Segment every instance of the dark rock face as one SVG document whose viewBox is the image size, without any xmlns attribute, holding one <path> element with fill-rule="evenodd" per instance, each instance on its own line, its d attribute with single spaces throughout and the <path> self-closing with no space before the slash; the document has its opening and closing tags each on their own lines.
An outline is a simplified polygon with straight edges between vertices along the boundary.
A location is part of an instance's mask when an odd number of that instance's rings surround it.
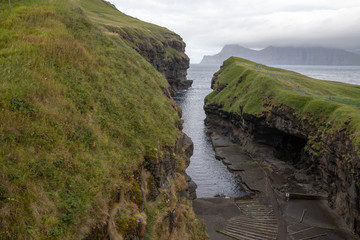
<svg viewBox="0 0 360 240">
<path fill-rule="evenodd" d="M 185 50 L 185 44 L 182 40 L 180 36 L 174 34 L 174 38 L 175 37 L 179 39 L 179 41 L 168 41 L 153 43 L 150 45 L 139 43 L 136 50 L 149 62 L 161 73 L 165 76 L 169 83 L 172 91 L 175 92 L 189 88 L 192 84 L 192 80 L 186 80 L 187 70 L 189 67 L 189 58 L 184 54 Z M 174 54 L 170 57 L 167 52 L 167 48 L 171 48 L 181 54 Z"/>
<path fill-rule="evenodd" d="M 348 135 L 344 132 L 338 132 L 332 135 L 328 135 L 322 143 L 321 150 L 314 148 L 310 141 L 318 141 L 316 138 L 317 129 L 306 121 L 301 121 L 296 118 L 291 109 L 283 108 L 274 108 L 262 117 L 258 117 L 243 113 L 239 114 L 235 114 L 223 111 L 220 106 L 213 104 L 206 104 L 205 111 L 207 115 L 205 122 L 207 126 L 211 130 L 231 137 L 232 141 L 241 144 L 249 153 L 258 158 L 265 158 L 268 156 L 262 156 L 251 146 L 254 142 L 273 148 L 273 155 L 277 158 L 291 164 L 300 172 L 306 174 L 306 179 L 296 179 L 299 182 L 311 184 L 320 192 L 326 192 L 329 197 L 329 205 L 336 210 L 337 213 L 342 216 L 349 227 L 358 235 L 360 234 L 360 160 Z M 297 173 L 295 173 L 293 178 L 297 178 Z"/>
<path fill-rule="evenodd" d="M 170 85 L 170 91 L 173 93 L 189 88 L 192 84 L 192 80 L 186 80 L 187 70 L 189 67 L 189 59 L 185 52 L 185 44 L 180 36 L 168 30 L 161 39 L 156 39 L 126 28 L 119 28 L 112 26 L 104 26 L 111 32 L 116 33 L 143 57 L 156 69 L 165 76 Z"/>
<path fill-rule="evenodd" d="M 191 177 L 184 173 L 185 175 L 186 180 L 188 187 L 184 193 L 180 193 L 180 196 L 184 196 L 188 199 L 191 200 L 195 200 L 197 198 L 196 191 L 197 186 L 195 182 L 193 181 L 192 181 Z"/>
<path fill-rule="evenodd" d="M 155 200 L 159 193 L 159 188 L 165 188 L 170 189 L 170 184 L 167 177 L 176 177 L 178 162 L 177 156 L 181 157 L 185 160 L 186 168 L 190 163 L 190 158 L 193 153 L 193 143 L 189 137 L 185 134 L 181 133 L 175 146 L 167 149 L 164 156 L 160 159 L 153 158 L 148 160 L 145 164 L 145 168 L 149 171 L 153 179 L 148 187 L 150 190 L 147 197 L 148 200 Z M 179 194 L 188 198 L 188 199 L 192 199 L 196 198 L 195 188 L 196 190 L 196 184 L 192 182 L 190 177 L 184 172 L 180 173 L 185 177 L 188 187 Z"/>
</svg>

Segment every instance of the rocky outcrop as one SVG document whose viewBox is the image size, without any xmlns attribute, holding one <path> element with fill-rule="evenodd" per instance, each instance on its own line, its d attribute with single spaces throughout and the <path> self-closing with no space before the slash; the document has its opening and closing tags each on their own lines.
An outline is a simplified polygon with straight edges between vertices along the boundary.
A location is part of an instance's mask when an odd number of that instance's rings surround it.
<svg viewBox="0 0 360 240">
<path fill-rule="evenodd" d="M 144 162 L 134 174 L 135 181 L 129 189 L 122 187 L 116 191 L 110 204 L 109 212 L 105 220 L 94 227 L 89 235 L 83 240 L 108 239 L 144 239 L 145 232 L 150 231 L 157 235 L 156 239 L 193 239 L 194 235 L 190 234 L 179 238 L 180 226 L 188 224 L 189 219 L 186 219 L 185 212 L 192 212 L 192 207 L 188 200 L 192 200 L 196 198 L 196 185 L 184 171 L 190 163 L 189 159 L 193 153 L 193 144 L 190 138 L 185 134 L 179 131 L 179 137 L 174 146 L 166 147 L 162 150 L 154 149 L 149 149 L 146 155 Z M 147 218 L 155 218 L 156 220 L 151 227 L 148 225 Z M 137 210 L 130 214 L 125 211 L 129 206 Z M 153 208 L 150 212 L 145 209 L 150 207 Z M 155 212 L 158 207 L 161 212 Z M 156 214 L 150 214 L 153 210 Z"/>
<path fill-rule="evenodd" d="M 136 50 L 149 62 L 161 73 L 165 76 L 170 85 L 170 89 L 174 92 L 180 91 L 189 88 L 192 84 L 192 80 L 186 80 L 187 70 L 189 67 L 189 58 L 185 54 L 185 44 L 182 40 L 180 36 L 173 34 L 172 38 L 173 37 L 179 40 L 172 40 L 168 41 L 166 40 L 160 43 L 145 44 L 141 43 L 136 44 Z"/>
<path fill-rule="evenodd" d="M 122 28 L 106 25 L 106 28 L 110 31 L 116 33 L 131 46 L 160 72 L 165 76 L 170 85 L 170 89 L 172 93 L 189 88 L 192 84 L 192 80 L 186 80 L 187 70 L 189 67 L 189 59 L 185 52 L 185 44 L 180 36 L 170 31 L 165 32 L 161 38 L 156 38 L 142 34 L 140 34 L 132 29 Z"/>
<path fill-rule="evenodd" d="M 192 200 L 196 198 L 194 183 L 191 179 L 186 173 L 185 170 L 190 163 L 190 158 L 193 153 L 193 143 L 189 137 L 185 134 L 181 132 L 177 142 L 176 142 L 175 146 L 168 148 L 164 151 L 164 155 L 160 158 L 155 158 L 153 154 L 145 157 L 145 168 L 151 175 L 152 180 L 149 182 L 148 189 L 150 190 L 146 198 L 149 200 L 155 200 L 160 193 L 160 189 L 167 189 L 169 192 L 171 185 L 168 178 L 174 178 L 178 177 L 177 173 L 181 174 L 186 182 L 187 187 L 178 192 L 179 195 L 184 196 L 188 199 Z"/>
</svg>

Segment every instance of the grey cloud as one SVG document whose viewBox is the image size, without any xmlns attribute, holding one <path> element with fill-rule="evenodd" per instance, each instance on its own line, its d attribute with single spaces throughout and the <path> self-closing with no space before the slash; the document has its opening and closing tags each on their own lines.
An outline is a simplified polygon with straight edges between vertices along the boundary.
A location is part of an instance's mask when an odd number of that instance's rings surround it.
<svg viewBox="0 0 360 240">
<path fill-rule="evenodd" d="M 270 1 L 262 0 L 225 0 L 221 1 L 215 0 L 185 0 L 181 1 L 171 0 L 110 0 L 120 11 L 143 20 L 164 26 L 181 35 L 187 44 L 186 51 L 193 63 L 200 61 L 203 55 L 215 54 L 226 44 L 234 43 L 253 48 L 259 48 L 271 45 L 284 46 L 318 46 L 344 48 L 360 48 L 360 29 L 358 25 L 360 21 L 360 1 L 356 0 L 315 0 L 274 0 Z"/>
</svg>

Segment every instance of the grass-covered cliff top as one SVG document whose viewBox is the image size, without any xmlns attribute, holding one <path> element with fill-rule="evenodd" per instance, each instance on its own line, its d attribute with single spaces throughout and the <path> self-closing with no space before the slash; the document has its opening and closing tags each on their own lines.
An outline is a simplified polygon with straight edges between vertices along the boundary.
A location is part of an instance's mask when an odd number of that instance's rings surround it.
<svg viewBox="0 0 360 240">
<path fill-rule="evenodd" d="M 141 45 L 143 49 L 150 49 L 155 45 L 161 46 L 164 48 L 170 48 L 165 53 L 171 57 L 189 58 L 184 53 L 173 48 L 174 45 L 180 46 L 185 49 L 185 45 L 180 37 L 176 34 L 163 27 L 142 21 L 136 18 L 131 17 L 117 10 L 111 3 L 101 0 L 75 0 L 78 4 L 82 6 L 87 16 L 94 22 L 101 26 L 106 34 L 111 34 L 119 35 L 131 46 L 135 49 L 139 49 Z M 167 45 L 171 42 L 171 46 Z"/>
<path fill-rule="evenodd" d="M 132 173 L 143 160 L 146 149 L 160 149 L 164 146 L 173 146 L 177 137 L 176 123 L 179 119 L 174 101 L 166 97 L 162 90 L 169 88 L 166 79 L 116 34 L 109 34 L 97 23 L 106 22 L 125 24 L 136 29 L 141 27 L 140 21 L 127 16 L 100 0 L 44 0 L 28 1 L 12 0 L 12 10 L 10 14 L 5 1 L 0 2 L 0 239 L 79 239 L 89 232 L 89 228 L 106 213 L 108 201 L 114 190 L 120 188 L 130 188 L 133 180 Z M 162 28 L 143 23 L 156 31 L 155 36 L 172 33 Z"/>
<path fill-rule="evenodd" d="M 126 28 L 132 31 L 139 31 L 139 34 L 141 34 L 141 37 L 152 37 L 157 40 L 165 40 L 170 39 L 171 36 L 173 41 L 179 41 L 179 40 L 174 33 L 163 27 L 142 21 L 136 18 L 127 15 L 121 12 L 114 7 L 111 3 L 101 0 L 75 0 L 85 11 L 89 18 L 94 22 L 105 25 L 109 25 L 122 28 Z"/>
<path fill-rule="evenodd" d="M 221 69 L 214 75 L 213 84 L 214 91 L 206 97 L 206 104 L 210 104 L 214 103 L 221 106 L 223 110 L 235 113 L 240 113 L 241 109 L 246 113 L 260 116 L 267 112 L 273 107 L 281 107 L 283 106 L 292 108 L 299 119 L 305 120 L 318 127 L 322 127 L 327 129 L 328 133 L 344 129 L 349 133 L 352 140 L 358 153 L 360 153 L 360 86 L 331 81 L 326 81 L 314 79 L 294 72 L 262 65 L 240 58 L 232 57 L 225 61 Z"/>
</svg>

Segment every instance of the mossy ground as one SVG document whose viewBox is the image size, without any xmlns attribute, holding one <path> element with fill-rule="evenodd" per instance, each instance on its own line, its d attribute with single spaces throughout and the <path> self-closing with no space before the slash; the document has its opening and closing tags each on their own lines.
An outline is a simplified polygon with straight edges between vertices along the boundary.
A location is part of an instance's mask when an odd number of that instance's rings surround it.
<svg viewBox="0 0 360 240">
<path fill-rule="evenodd" d="M 118 188 L 132 189 L 133 173 L 142 162 L 147 148 L 160 149 L 165 146 L 173 146 L 177 137 L 176 121 L 179 121 L 175 103 L 164 95 L 161 89 L 168 88 L 167 80 L 116 34 L 111 34 L 103 28 L 103 24 L 125 24 L 128 28 L 143 34 L 142 29 L 151 29 L 147 32 L 157 38 L 173 34 L 163 28 L 126 16 L 105 2 L 98 0 L 25 0 L 12 0 L 12 12 L 7 11 L 7 1 L 0 2 L 0 226 L 0 239 L 77 239 L 87 233 L 96 216 L 107 206 L 107 201 Z M 135 196 L 139 195 L 138 189 L 134 186 Z"/>
<path fill-rule="evenodd" d="M 360 86 L 330 81 L 317 80 L 294 72 L 262 65 L 240 58 L 231 57 L 224 62 L 224 66 L 215 75 L 214 91 L 206 97 L 207 104 L 215 103 L 222 106 L 223 110 L 240 114 L 241 110 L 246 113 L 260 116 L 271 110 L 272 107 L 290 107 L 299 119 L 306 121 L 319 128 L 318 134 L 330 134 L 342 130 L 347 131 L 353 141 L 356 150 L 360 155 Z"/>
</svg>

